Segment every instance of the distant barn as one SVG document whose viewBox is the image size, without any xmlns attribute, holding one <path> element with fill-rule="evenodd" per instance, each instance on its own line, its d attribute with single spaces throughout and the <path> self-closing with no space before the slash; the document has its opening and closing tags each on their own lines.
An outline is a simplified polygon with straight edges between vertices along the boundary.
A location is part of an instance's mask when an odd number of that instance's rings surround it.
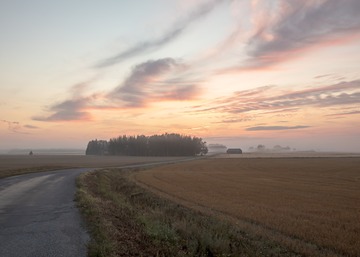
<svg viewBox="0 0 360 257">
<path fill-rule="evenodd" d="M 242 150 L 239 148 L 231 148 L 227 149 L 227 154 L 242 154 Z"/>
</svg>

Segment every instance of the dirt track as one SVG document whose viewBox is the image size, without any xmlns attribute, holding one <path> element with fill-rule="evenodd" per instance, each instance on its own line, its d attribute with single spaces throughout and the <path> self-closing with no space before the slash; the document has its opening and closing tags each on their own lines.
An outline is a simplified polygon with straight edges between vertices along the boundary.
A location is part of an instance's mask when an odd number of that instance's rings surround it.
<svg viewBox="0 0 360 257">
<path fill-rule="evenodd" d="M 346 255 L 351 256 L 360 256 L 360 244 L 358 240 L 360 233 L 360 199 L 360 158 L 263 158 L 259 159 L 239 158 L 228 159 L 218 158 L 178 164 L 153 169 L 135 174 L 135 180 L 162 195 L 190 207 L 204 211 L 233 221 L 247 231 L 269 238 L 309 256 L 313 255 L 336 256 Z"/>
</svg>

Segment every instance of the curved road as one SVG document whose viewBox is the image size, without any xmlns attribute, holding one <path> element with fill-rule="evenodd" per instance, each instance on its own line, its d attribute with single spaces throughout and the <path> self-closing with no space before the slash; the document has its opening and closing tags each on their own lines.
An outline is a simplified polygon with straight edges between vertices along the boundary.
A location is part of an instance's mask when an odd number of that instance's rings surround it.
<svg viewBox="0 0 360 257">
<path fill-rule="evenodd" d="M 76 169 L 67 169 L 54 171 L 29 174 L 0 179 L 0 257 L 71 257 L 87 257 L 87 244 L 89 237 L 84 227 L 78 210 L 75 205 L 74 198 L 76 189 L 75 182 L 76 177 L 82 173 L 94 169 L 88 168 L 80 168 Z M 199 158 L 190 157 L 189 158 L 125 165 L 119 166 L 119 168 L 129 168 L 161 165 L 194 160 Z"/>
<path fill-rule="evenodd" d="M 0 257 L 32 257 L 87 256 L 87 251 L 86 244 L 89 238 L 82 224 L 79 212 L 74 202 L 75 186 L 75 178 L 81 173 L 92 169 L 71 169 L 30 174 L 6 178 L 0 180 Z"/>
</svg>

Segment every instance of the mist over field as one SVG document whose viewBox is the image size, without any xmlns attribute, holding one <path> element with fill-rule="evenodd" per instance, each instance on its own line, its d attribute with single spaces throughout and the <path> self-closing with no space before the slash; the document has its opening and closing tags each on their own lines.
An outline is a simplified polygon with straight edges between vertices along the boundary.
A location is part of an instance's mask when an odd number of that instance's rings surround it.
<svg viewBox="0 0 360 257">
<path fill-rule="evenodd" d="M 204 138 L 204 140 L 208 144 L 221 144 L 229 148 L 240 148 L 245 152 L 251 152 L 259 145 L 264 145 L 269 150 L 270 150 L 277 146 L 285 147 L 289 147 L 292 152 L 304 151 L 325 152 L 359 153 L 360 153 L 360 145 L 355 143 L 352 136 L 343 135 L 330 140 L 318 137 L 315 139 L 307 137 L 300 140 L 299 138 L 288 139 L 272 138 L 259 138 L 235 137 L 228 137 L 224 136 Z M 86 143 L 74 145 L 74 148 L 56 148 L 57 146 L 51 141 L 44 145 L 55 148 L 38 148 L 38 144 L 31 145 L 27 148 L 12 148 L 11 146 L 8 148 L 0 148 L 0 154 L 6 154 L 25 155 L 32 151 L 36 154 L 53 155 L 69 154 L 70 155 L 85 155 Z"/>
<path fill-rule="evenodd" d="M 314 138 L 306 137 L 301 139 L 297 138 L 288 139 L 274 138 L 256 138 L 236 137 L 232 138 L 226 137 L 217 137 L 205 139 L 208 144 L 215 143 L 221 143 L 229 148 L 233 147 L 234 148 L 239 147 L 243 149 L 243 151 L 251 151 L 251 147 L 255 148 L 259 145 L 265 145 L 268 149 L 272 149 L 275 146 L 279 145 L 283 147 L 289 147 L 293 151 L 306 151 L 329 152 L 349 152 L 360 153 L 360 146 L 351 141 L 355 138 L 351 136 L 342 135 L 331 140 L 327 138 Z"/>
<path fill-rule="evenodd" d="M 28 149 L 8 149 L 0 150 L 0 154 L 15 155 L 27 155 L 31 152 L 33 152 L 33 154 L 44 155 L 84 155 L 85 153 L 85 149 L 78 149 L 74 148 L 66 149 L 54 149 L 30 148 Z"/>
</svg>

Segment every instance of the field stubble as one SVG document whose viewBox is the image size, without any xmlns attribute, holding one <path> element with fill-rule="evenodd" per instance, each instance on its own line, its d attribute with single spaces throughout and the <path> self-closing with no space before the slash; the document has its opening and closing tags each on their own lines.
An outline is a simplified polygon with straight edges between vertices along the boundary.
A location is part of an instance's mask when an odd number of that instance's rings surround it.
<svg viewBox="0 0 360 257">
<path fill-rule="evenodd" d="M 263 237 L 267 240 L 271 240 L 305 256 L 360 256 L 360 169 L 360 158 L 275 158 L 241 159 L 237 158 L 229 159 L 209 159 L 160 167 L 137 173 L 132 177 L 140 184 L 163 196 L 167 197 L 188 207 L 206 212 L 231 221 L 248 233 Z"/>
<path fill-rule="evenodd" d="M 181 157 L 145 157 L 123 156 L 106 156 L 72 155 L 0 155 L 0 178 L 17 175 L 35 172 L 71 168 L 90 168 L 113 167 L 135 164 L 159 162 L 164 161 L 169 161 L 181 159 Z"/>
<path fill-rule="evenodd" d="M 85 218 L 92 239 L 88 247 L 90 256 L 102 257 L 121 256 L 201 256 L 205 257 L 224 256 L 244 256 L 249 257 L 256 256 L 273 256 L 296 257 L 300 255 L 272 242 L 265 241 L 258 237 L 252 237 L 235 227 L 231 223 L 183 206 L 155 194 L 131 181 L 131 177 L 137 170 L 115 169 L 104 169 L 95 172 L 83 173 L 78 179 L 77 202 Z"/>
</svg>

